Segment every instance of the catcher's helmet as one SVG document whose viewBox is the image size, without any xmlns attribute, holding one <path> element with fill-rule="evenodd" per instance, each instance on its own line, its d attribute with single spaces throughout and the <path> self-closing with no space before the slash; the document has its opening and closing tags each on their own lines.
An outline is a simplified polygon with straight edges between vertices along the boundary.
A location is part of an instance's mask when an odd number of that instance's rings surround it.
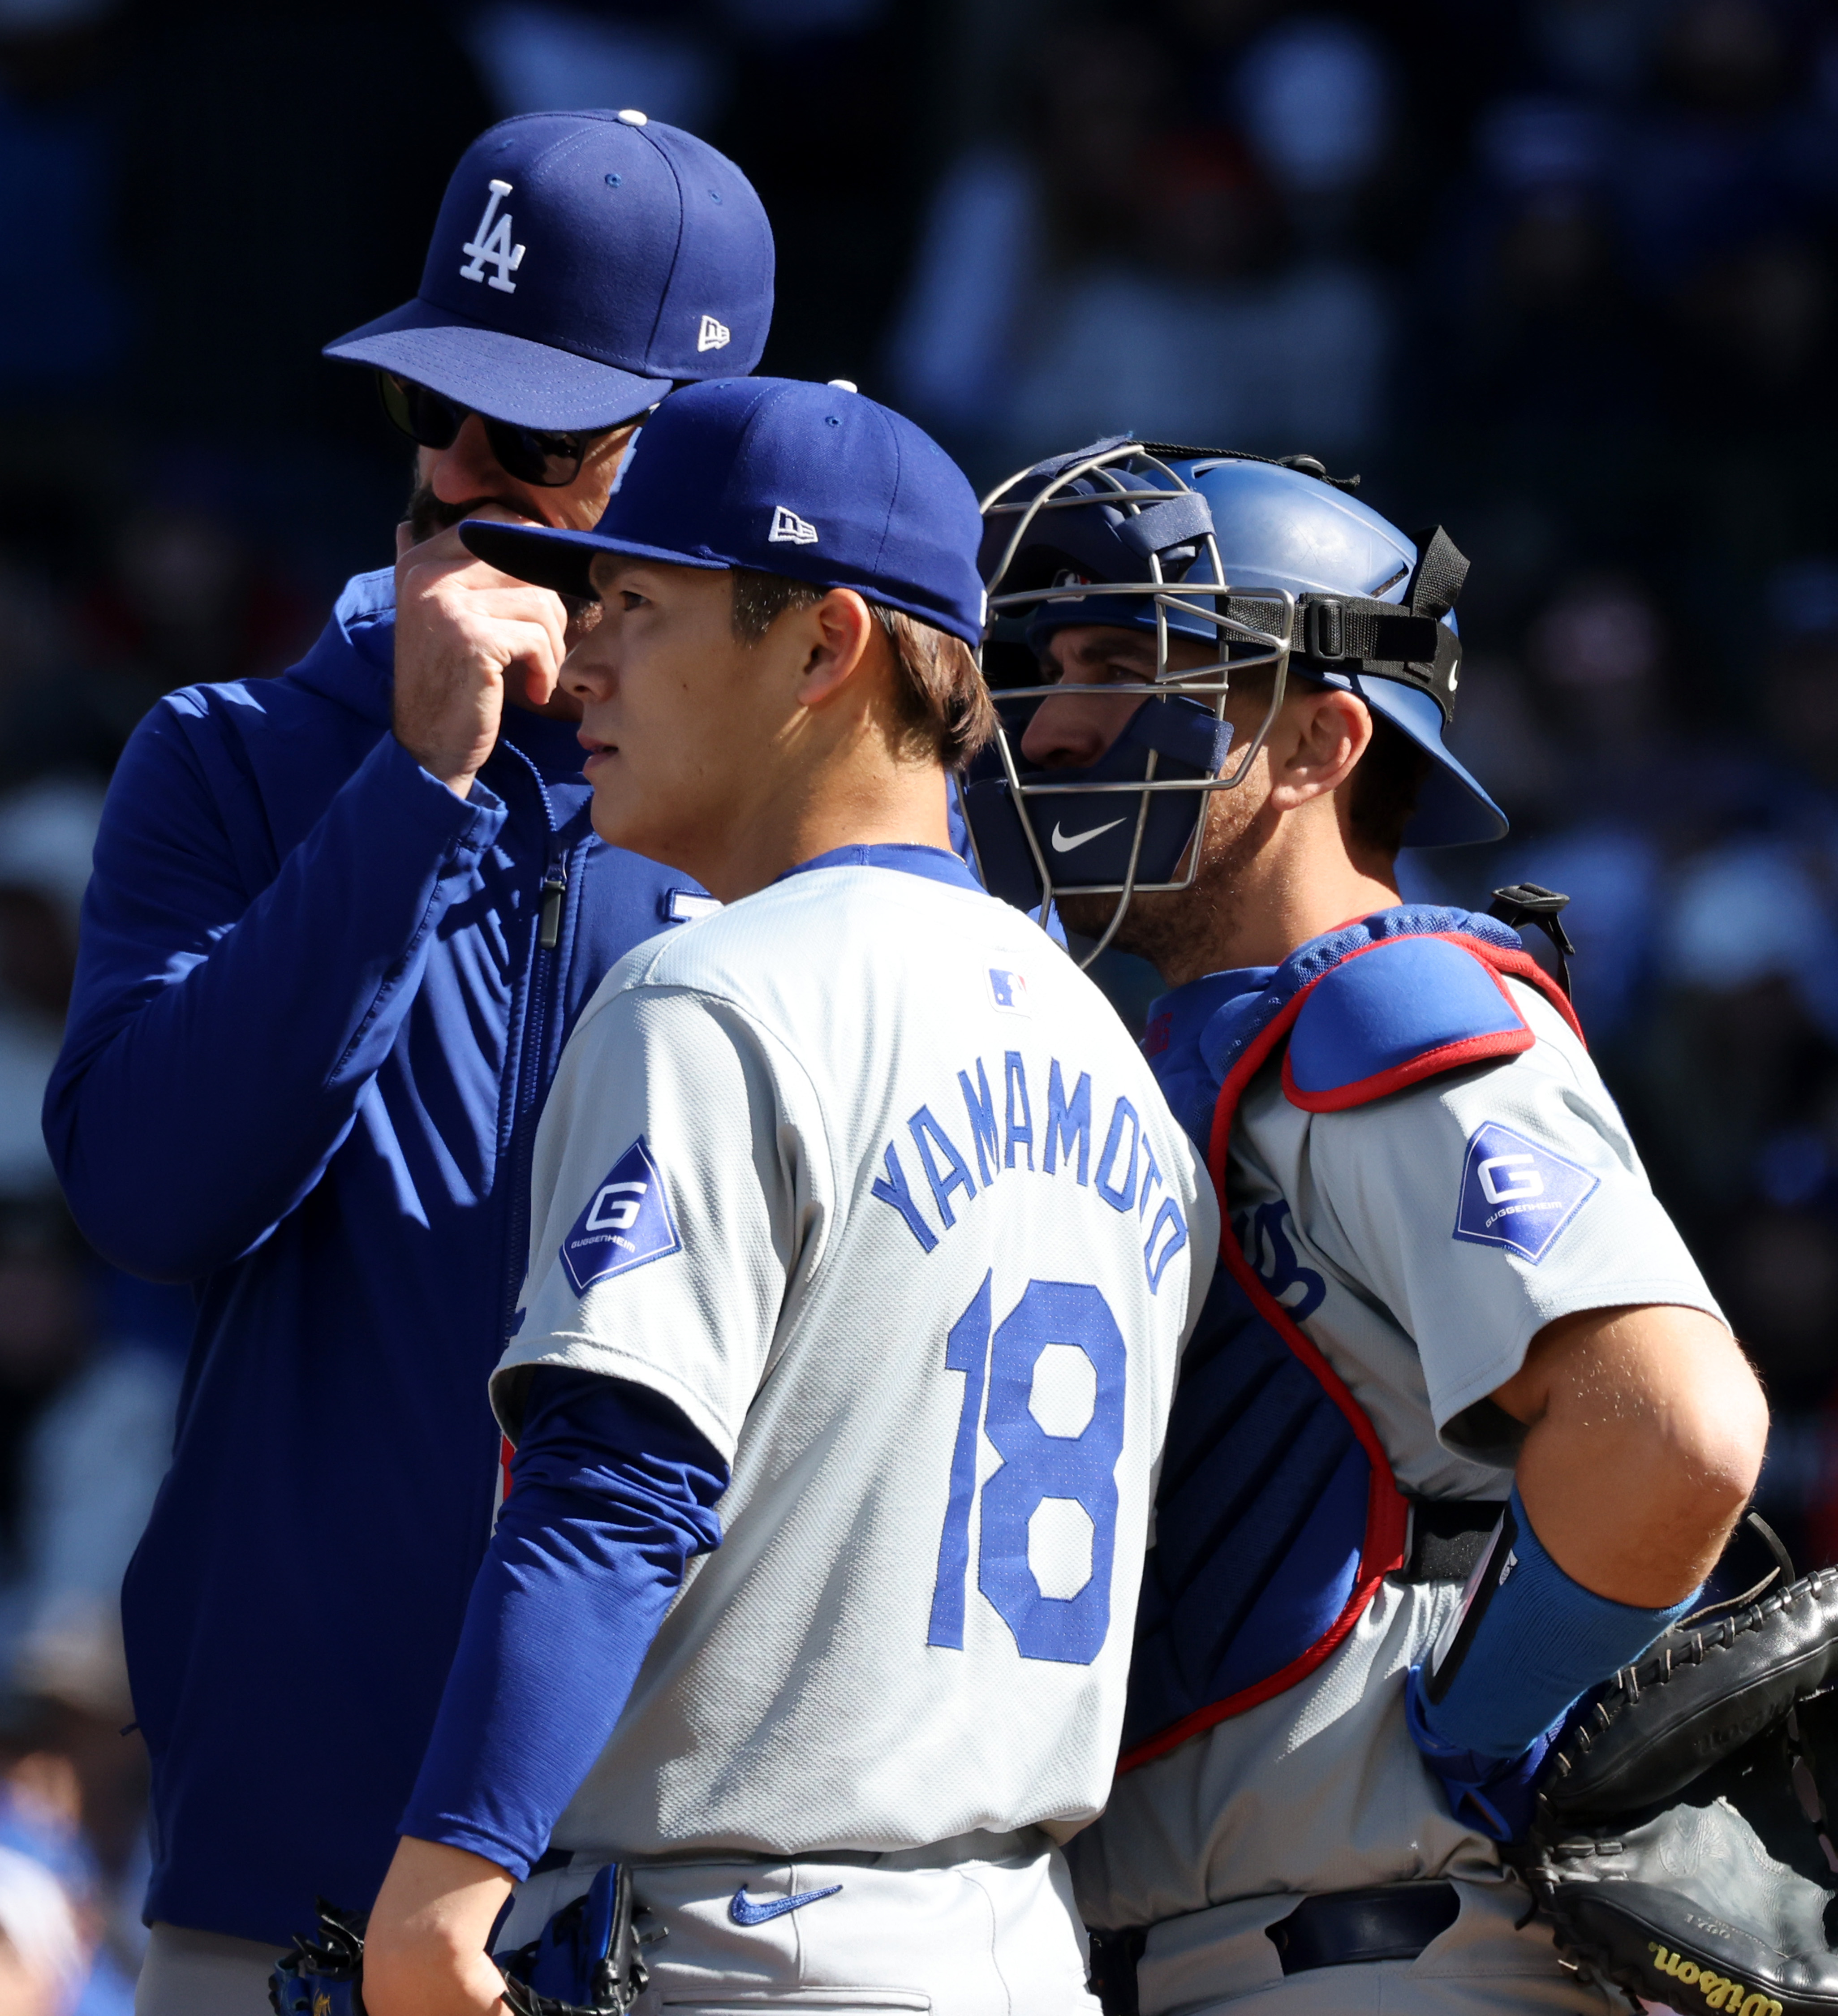
<svg viewBox="0 0 1838 2016">
<path fill-rule="evenodd" d="M 1208 794 L 1242 783 L 1296 673 L 1354 692 L 1433 759 L 1405 844 L 1436 847 L 1494 840 L 1507 830 L 1501 809 L 1444 745 L 1462 661 L 1452 610 L 1467 565 L 1440 527 L 1410 540 L 1304 456 L 1283 463 L 1246 455 L 1139 442 L 1119 436 L 1013 476 L 987 499 L 982 560 L 993 627 L 984 661 L 1004 731 L 972 771 L 964 802 L 987 886 L 1023 907 L 1045 906 L 1058 894 L 1115 894 L 1119 900 L 1102 944 L 1116 931 L 1133 893 L 1187 887 L 1198 866 L 1192 842 Z M 1166 697 L 1139 707 L 1102 758 L 1084 769 L 1023 768 L 1020 734 L 1052 689 L 1004 676 L 1001 661 L 1025 645 L 1030 661 L 1056 630 L 1090 624 L 1141 628 L 1156 637 L 1154 681 Z M 1273 694 L 1255 736 L 1227 769 L 1232 729 L 1223 718 L 1231 676 L 1266 665 L 1274 671 Z M 1169 666 L 1170 636 L 1196 638 L 1216 650 L 1210 662 L 1189 670 Z"/>
</svg>

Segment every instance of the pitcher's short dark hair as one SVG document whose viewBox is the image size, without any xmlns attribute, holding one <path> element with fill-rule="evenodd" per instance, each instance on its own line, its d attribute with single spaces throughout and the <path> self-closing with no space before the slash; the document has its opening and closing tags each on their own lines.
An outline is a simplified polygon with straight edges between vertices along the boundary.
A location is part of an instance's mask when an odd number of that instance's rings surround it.
<svg viewBox="0 0 1838 2016">
<path fill-rule="evenodd" d="M 918 745 L 929 748 L 947 769 L 959 769 L 987 743 L 995 730 L 995 714 L 974 655 L 962 639 L 864 596 L 891 646 L 897 673 L 896 688 L 902 722 Z M 786 609 L 813 607 L 829 591 L 811 584 L 748 569 L 732 570 L 732 625 L 736 638 L 749 646 L 758 643 Z"/>
</svg>

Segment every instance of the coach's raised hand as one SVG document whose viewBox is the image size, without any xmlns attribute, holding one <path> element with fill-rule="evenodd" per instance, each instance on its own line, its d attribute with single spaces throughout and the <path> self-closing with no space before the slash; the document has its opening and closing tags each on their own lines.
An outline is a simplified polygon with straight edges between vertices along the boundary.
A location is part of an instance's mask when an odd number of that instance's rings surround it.
<svg viewBox="0 0 1838 2016">
<path fill-rule="evenodd" d="M 396 738 L 427 772 L 464 798 L 497 740 L 505 700 L 545 711 L 556 697 L 559 667 L 567 649 L 567 612 L 558 595 L 510 578 L 477 560 L 461 544 L 457 527 L 447 527 L 417 545 L 407 522 L 397 527 L 396 649 L 393 725 Z M 473 515 L 515 521 L 518 513 L 487 506 Z"/>
</svg>

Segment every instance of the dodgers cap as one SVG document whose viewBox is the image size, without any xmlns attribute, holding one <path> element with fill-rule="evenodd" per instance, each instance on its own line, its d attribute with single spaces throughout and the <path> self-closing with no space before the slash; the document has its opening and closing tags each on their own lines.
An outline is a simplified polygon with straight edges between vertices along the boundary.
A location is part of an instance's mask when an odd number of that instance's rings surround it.
<svg viewBox="0 0 1838 2016">
<path fill-rule="evenodd" d="M 503 571 L 570 595 L 588 596 L 593 558 L 602 552 L 710 570 L 754 569 L 826 588 L 847 586 L 977 645 L 981 639 L 985 600 L 976 561 L 983 528 L 977 499 L 965 475 L 937 444 L 909 419 L 841 384 L 749 377 L 689 385 L 662 405 L 633 441 L 602 517 L 592 532 L 469 520 L 459 530 L 470 551 Z"/>
<path fill-rule="evenodd" d="M 643 412 L 682 382 L 751 372 L 764 348 L 773 304 L 774 244 L 764 211 L 748 180 L 730 160 L 696 136 L 632 110 L 523 114 L 493 126 L 469 147 L 448 185 L 415 299 L 326 346 L 326 355 L 394 371 L 491 418 L 548 431 L 610 427 Z"/>
</svg>

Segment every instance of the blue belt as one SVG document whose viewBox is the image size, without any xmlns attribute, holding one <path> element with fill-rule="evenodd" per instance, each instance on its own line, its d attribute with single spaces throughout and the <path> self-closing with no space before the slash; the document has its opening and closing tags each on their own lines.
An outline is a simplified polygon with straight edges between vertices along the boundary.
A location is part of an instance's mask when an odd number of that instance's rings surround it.
<svg viewBox="0 0 1838 2016">
<path fill-rule="evenodd" d="M 1390 1885 L 1304 1897 L 1287 1916 L 1265 1929 L 1277 1949 L 1285 1976 L 1325 1967 L 1414 1960 L 1456 1919 L 1460 1906 L 1455 1885 L 1445 1881 Z M 1138 2016 L 1136 1967 L 1146 1946 L 1147 1928 L 1092 1933 L 1092 1986 L 1106 2016 Z"/>
<path fill-rule="evenodd" d="M 1431 1881 L 1307 1896 L 1287 1917 L 1265 1928 L 1278 1950 L 1285 1975 L 1325 1967 L 1415 1959 L 1455 1921 L 1459 1908 L 1459 1894 L 1449 1881 Z"/>
</svg>

